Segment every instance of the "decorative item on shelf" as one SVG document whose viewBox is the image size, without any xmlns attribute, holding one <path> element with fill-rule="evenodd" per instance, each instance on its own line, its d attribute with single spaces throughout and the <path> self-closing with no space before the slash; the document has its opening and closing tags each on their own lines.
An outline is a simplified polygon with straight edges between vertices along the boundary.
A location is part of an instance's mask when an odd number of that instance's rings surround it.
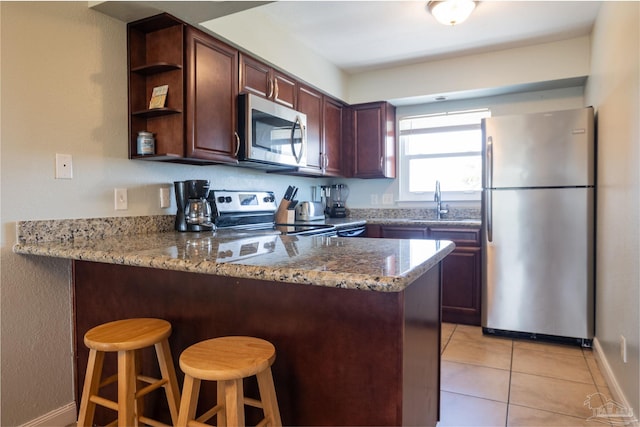
<svg viewBox="0 0 640 427">
<path fill-rule="evenodd" d="M 139 131 L 137 138 L 137 155 L 151 155 L 155 153 L 155 143 L 154 134 L 150 132 L 146 131 Z"/>
<path fill-rule="evenodd" d="M 168 90 L 168 85 L 158 86 L 153 88 L 151 99 L 149 105 L 149 109 L 164 108 L 167 96 Z"/>
</svg>

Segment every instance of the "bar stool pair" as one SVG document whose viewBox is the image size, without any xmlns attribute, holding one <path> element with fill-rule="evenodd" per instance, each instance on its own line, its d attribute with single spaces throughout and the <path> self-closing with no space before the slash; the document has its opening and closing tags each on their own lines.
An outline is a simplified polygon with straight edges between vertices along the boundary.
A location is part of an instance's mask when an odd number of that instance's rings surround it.
<svg viewBox="0 0 640 427">
<path fill-rule="evenodd" d="M 264 409 L 264 418 L 259 425 L 282 426 L 271 370 L 275 357 L 275 347 L 267 341 L 251 337 L 222 337 L 196 343 L 182 352 L 179 362 L 180 368 L 186 374 L 181 398 L 168 341 L 171 331 L 171 324 L 165 320 L 150 318 L 138 318 L 114 321 L 94 327 L 85 334 L 84 343 L 90 350 L 77 426 L 92 426 L 96 405 L 107 407 L 118 412 L 117 426 L 136 426 L 142 424 L 154 426 L 165 426 L 160 422 L 144 416 L 143 396 L 164 387 L 173 426 L 206 426 L 205 422 L 217 415 L 217 426 L 244 426 L 244 404 Z M 217 404 L 196 419 L 196 409 L 202 380 L 217 382 Z M 142 375 L 138 351 L 154 345 L 161 374 L 160 379 Z M 117 352 L 118 373 L 102 380 L 102 368 L 106 352 Z M 243 395 L 243 378 L 257 376 L 260 395 L 260 400 L 250 399 Z M 100 388 L 117 381 L 117 402 L 102 397 L 98 394 Z M 138 389 L 138 382 L 148 384 Z"/>
</svg>

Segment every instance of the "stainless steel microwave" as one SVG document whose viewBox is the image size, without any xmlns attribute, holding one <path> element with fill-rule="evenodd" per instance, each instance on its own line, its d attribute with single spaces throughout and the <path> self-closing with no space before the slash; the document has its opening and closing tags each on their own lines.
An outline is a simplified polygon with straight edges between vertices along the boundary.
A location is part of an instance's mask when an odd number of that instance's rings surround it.
<svg viewBox="0 0 640 427">
<path fill-rule="evenodd" d="M 307 126 L 305 114 L 252 94 L 241 93 L 238 97 L 238 132 L 239 140 L 238 159 L 241 165 L 265 169 L 292 168 L 306 166 L 306 148 L 307 141 L 306 134 Z"/>
</svg>

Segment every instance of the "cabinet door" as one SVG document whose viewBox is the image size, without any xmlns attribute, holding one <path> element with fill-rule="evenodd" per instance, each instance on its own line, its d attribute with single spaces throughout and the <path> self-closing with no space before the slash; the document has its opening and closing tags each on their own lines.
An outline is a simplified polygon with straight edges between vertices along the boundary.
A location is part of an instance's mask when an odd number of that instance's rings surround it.
<svg viewBox="0 0 640 427">
<path fill-rule="evenodd" d="M 272 81 L 274 86 L 274 90 L 272 98 L 275 102 L 286 106 L 293 109 L 296 105 L 296 98 L 297 84 L 295 80 L 284 74 L 274 70 L 272 70 Z"/>
<path fill-rule="evenodd" d="M 265 64 L 245 55 L 240 54 L 240 91 L 245 92 L 252 93 L 265 98 L 272 96 L 273 90 L 271 83 L 270 68 Z"/>
<path fill-rule="evenodd" d="M 187 157 L 223 162 L 236 162 L 237 141 L 235 136 L 236 120 L 237 75 L 238 51 L 199 31 L 188 28 L 186 39 L 186 54 L 188 63 L 187 84 L 186 149 Z"/>
<path fill-rule="evenodd" d="M 458 247 L 442 261 L 442 320 L 446 322 L 476 325 L 480 325 L 481 315 L 481 249 L 470 247 Z"/>
<path fill-rule="evenodd" d="M 322 134 L 323 140 L 323 153 L 324 171 L 325 175 L 336 176 L 341 176 L 343 172 L 342 157 L 342 136 L 343 122 L 342 120 L 343 108 L 342 104 L 328 97 L 323 97 L 323 130 Z"/>
<path fill-rule="evenodd" d="M 380 237 L 385 238 L 410 239 L 426 239 L 428 236 L 428 227 L 402 226 L 392 226 L 382 225 L 380 228 Z"/>
<path fill-rule="evenodd" d="M 353 176 L 360 178 L 395 178 L 395 111 L 394 107 L 384 102 L 370 103 L 353 106 L 352 130 L 353 134 Z"/>
<path fill-rule="evenodd" d="M 240 54 L 240 91 L 252 93 L 257 95 L 277 102 L 290 108 L 294 108 L 296 99 L 296 91 L 297 85 L 295 80 L 289 76 L 276 70 L 264 63 L 244 54 Z"/>
<path fill-rule="evenodd" d="M 307 166 L 305 169 L 314 170 L 320 175 L 322 168 L 322 150 L 321 146 L 322 142 L 322 107 L 323 105 L 322 94 L 306 86 L 300 85 L 298 89 L 297 104 L 297 110 L 307 115 L 307 154 L 306 152 Z"/>
</svg>

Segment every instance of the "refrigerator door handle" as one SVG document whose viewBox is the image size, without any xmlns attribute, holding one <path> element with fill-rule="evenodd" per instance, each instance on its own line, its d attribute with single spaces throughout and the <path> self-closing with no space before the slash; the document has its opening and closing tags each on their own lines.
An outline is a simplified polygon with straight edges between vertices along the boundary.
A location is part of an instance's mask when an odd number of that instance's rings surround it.
<svg viewBox="0 0 640 427">
<path fill-rule="evenodd" d="M 486 214 L 487 234 L 487 238 L 488 242 L 492 242 L 492 190 L 493 168 L 493 143 L 492 138 L 490 135 L 487 139 L 486 150 L 486 167 L 485 188 L 490 190 L 485 191 Z"/>
</svg>

